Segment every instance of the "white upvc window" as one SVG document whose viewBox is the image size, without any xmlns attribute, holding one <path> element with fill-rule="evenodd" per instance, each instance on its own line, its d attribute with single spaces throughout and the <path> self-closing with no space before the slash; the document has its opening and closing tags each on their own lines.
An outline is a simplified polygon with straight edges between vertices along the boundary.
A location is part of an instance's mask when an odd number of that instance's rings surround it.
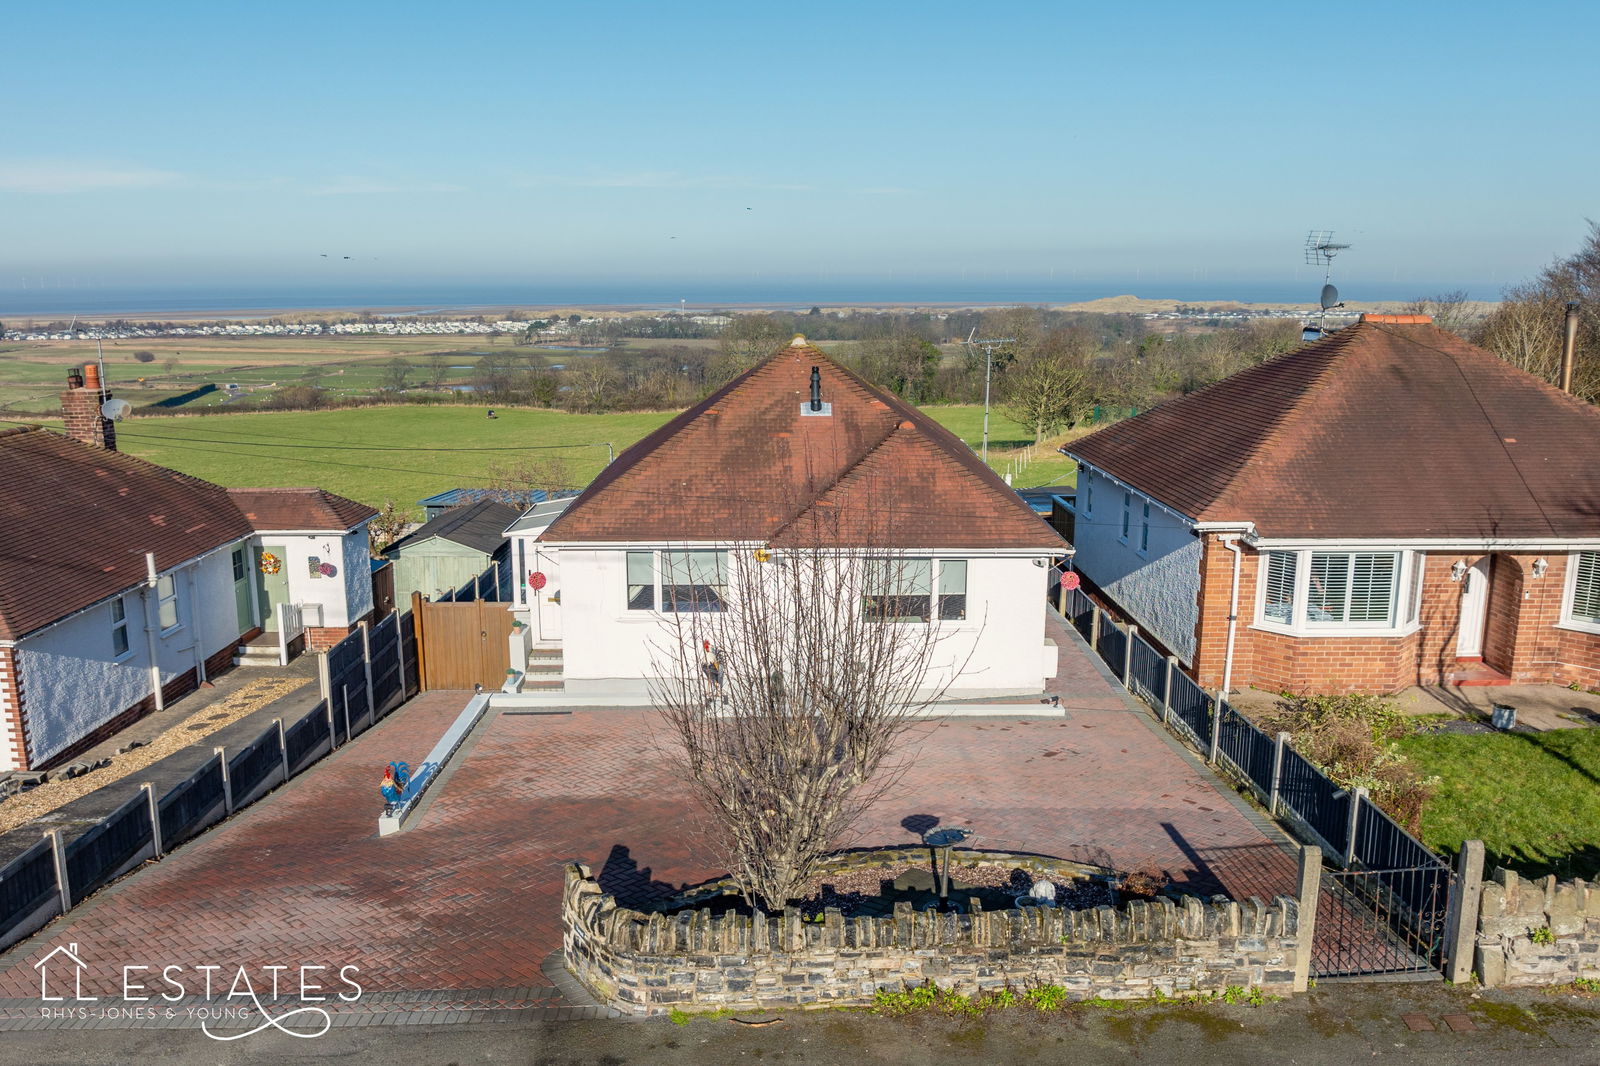
<svg viewBox="0 0 1600 1066">
<path fill-rule="evenodd" d="M 642 551 L 625 553 L 627 592 L 626 608 L 631 611 L 694 612 L 721 611 L 725 609 L 728 559 L 727 551 Z"/>
<path fill-rule="evenodd" d="M 1127 543 L 1130 535 L 1132 510 L 1132 492 L 1125 490 L 1123 494 L 1123 498 L 1120 539 L 1122 543 Z"/>
<path fill-rule="evenodd" d="M 1600 633 L 1600 551 L 1574 552 L 1570 557 L 1569 573 L 1565 590 L 1561 624 L 1565 627 Z"/>
<path fill-rule="evenodd" d="M 1260 626 L 1303 635 L 1396 635 L 1415 626 L 1420 600 L 1421 556 L 1416 552 L 1374 551 L 1270 550 L 1262 553 L 1256 617 Z"/>
<path fill-rule="evenodd" d="M 165 633 L 178 627 L 180 621 L 179 614 L 177 589 L 174 574 L 161 575 L 157 580 L 158 618 L 160 628 Z"/>
<path fill-rule="evenodd" d="M 895 622 L 961 621 L 967 618 L 967 560 L 922 558 L 868 559 L 863 604 L 864 616 L 870 621 Z"/>
<path fill-rule="evenodd" d="M 1139 546 L 1138 550 L 1141 555 L 1148 554 L 1149 548 L 1150 532 L 1151 504 L 1149 500 L 1144 500 L 1142 507 L 1142 515 Z"/>
<path fill-rule="evenodd" d="M 111 631 L 113 658 L 120 659 L 128 655 L 131 647 L 126 604 L 121 596 L 110 601 L 111 621 Z"/>
<path fill-rule="evenodd" d="M 1093 503 L 1093 486 L 1094 482 L 1093 475 L 1087 466 L 1080 466 L 1080 480 L 1083 492 L 1083 501 L 1082 512 L 1085 517 L 1092 517 Z"/>
</svg>

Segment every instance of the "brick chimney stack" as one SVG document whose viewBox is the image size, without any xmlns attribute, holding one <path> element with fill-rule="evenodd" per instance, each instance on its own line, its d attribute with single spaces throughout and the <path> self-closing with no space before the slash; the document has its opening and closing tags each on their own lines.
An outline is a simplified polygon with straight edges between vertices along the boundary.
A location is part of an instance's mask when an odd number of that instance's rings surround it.
<svg viewBox="0 0 1600 1066">
<path fill-rule="evenodd" d="M 102 392 L 98 366 L 90 362 L 80 372 L 76 367 L 68 372 L 68 389 L 60 395 L 67 436 L 81 442 L 114 451 L 116 447 L 114 423 L 101 414 L 101 406 L 110 396 L 110 392 Z"/>
</svg>

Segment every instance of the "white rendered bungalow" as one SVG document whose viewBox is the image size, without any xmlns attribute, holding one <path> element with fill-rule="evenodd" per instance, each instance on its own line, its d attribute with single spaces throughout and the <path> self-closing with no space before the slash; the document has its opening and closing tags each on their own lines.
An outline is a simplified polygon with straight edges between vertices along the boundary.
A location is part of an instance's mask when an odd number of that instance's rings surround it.
<svg viewBox="0 0 1600 1066">
<path fill-rule="evenodd" d="M 826 524 L 837 547 L 895 559 L 894 577 L 840 596 L 893 605 L 894 623 L 937 627 L 941 638 L 928 683 L 958 697 L 1034 694 L 1056 673 L 1056 647 L 1045 638 L 1046 587 L 1052 564 L 1071 548 L 955 436 L 894 395 L 878 391 L 798 337 L 789 346 L 623 452 L 576 500 L 526 516 L 511 528 L 523 590 L 517 607 L 537 649 L 560 649 L 566 692 L 577 695 L 644 691 L 654 673 L 663 633 L 682 611 L 722 609 L 727 588 L 738 583 L 739 570 L 789 550 L 817 547 L 812 531 Z"/>
</svg>

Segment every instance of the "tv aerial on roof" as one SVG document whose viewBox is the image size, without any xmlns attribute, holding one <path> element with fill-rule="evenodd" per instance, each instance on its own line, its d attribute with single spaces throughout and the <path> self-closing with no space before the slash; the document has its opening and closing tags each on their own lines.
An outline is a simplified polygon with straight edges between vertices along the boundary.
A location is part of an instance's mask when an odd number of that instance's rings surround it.
<svg viewBox="0 0 1600 1066">
<path fill-rule="evenodd" d="M 1320 311 L 1317 326 L 1306 326 L 1302 336 L 1303 340 L 1315 340 L 1325 334 L 1325 318 L 1328 311 L 1343 306 L 1338 290 L 1331 281 L 1333 259 L 1338 253 L 1351 247 L 1348 243 L 1334 242 L 1332 230 L 1310 230 L 1306 239 L 1304 252 L 1307 265 L 1324 267 L 1324 283 L 1320 296 Z"/>
</svg>

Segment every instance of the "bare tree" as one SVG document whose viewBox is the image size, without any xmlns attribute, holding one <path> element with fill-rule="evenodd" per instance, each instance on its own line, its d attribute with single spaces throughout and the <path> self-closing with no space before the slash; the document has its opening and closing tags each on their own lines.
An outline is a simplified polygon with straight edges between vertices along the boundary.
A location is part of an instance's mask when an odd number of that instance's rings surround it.
<svg viewBox="0 0 1600 1066">
<path fill-rule="evenodd" d="M 1537 279 L 1506 290 L 1504 301 L 1486 318 L 1478 335 L 1479 342 L 1514 365 L 1552 382 L 1558 381 L 1566 305 L 1571 300 L 1580 304 L 1573 393 L 1592 403 L 1600 403 L 1600 224 L 1591 220 L 1589 233 L 1579 251 L 1554 261 Z"/>
<path fill-rule="evenodd" d="M 1457 289 L 1452 291 L 1414 299 L 1405 305 L 1402 313 L 1429 315 L 1436 327 L 1464 337 L 1468 335 L 1481 317 L 1469 300 L 1466 290 Z"/>
<path fill-rule="evenodd" d="M 932 559 L 908 559 L 903 552 L 837 544 L 838 536 L 812 537 L 813 546 L 767 551 L 756 545 L 731 545 L 716 551 L 659 552 L 661 610 L 670 620 L 654 649 L 653 694 L 669 725 L 684 778 L 709 817 L 714 843 L 751 905 L 773 912 L 794 899 L 820 859 L 898 779 L 906 765 L 895 758 L 898 743 L 960 670 L 932 669 L 941 639 L 935 620 L 955 609 L 965 612 L 964 574 L 959 606 L 942 594 Z M 630 595 L 646 595 L 646 576 L 630 575 Z"/>
<path fill-rule="evenodd" d="M 442 386 L 450 368 L 450 361 L 444 353 L 433 353 L 428 356 L 426 367 L 428 384 L 435 388 Z"/>
<path fill-rule="evenodd" d="M 411 363 L 400 357 L 395 357 L 384 364 L 384 368 L 382 378 L 385 388 L 394 391 L 401 391 L 405 388 L 407 377 L 411 369 Z"/>
<path fill-rule="evenodd" d="M 491 461 L 486 470 L 490 498 L 517 506 L 527 506 L 534 502 L 533 492 L 573 489 L 580 483 L 568 457 L 549 452 L 524 454 L 514 459 Z"/>
</svg>

